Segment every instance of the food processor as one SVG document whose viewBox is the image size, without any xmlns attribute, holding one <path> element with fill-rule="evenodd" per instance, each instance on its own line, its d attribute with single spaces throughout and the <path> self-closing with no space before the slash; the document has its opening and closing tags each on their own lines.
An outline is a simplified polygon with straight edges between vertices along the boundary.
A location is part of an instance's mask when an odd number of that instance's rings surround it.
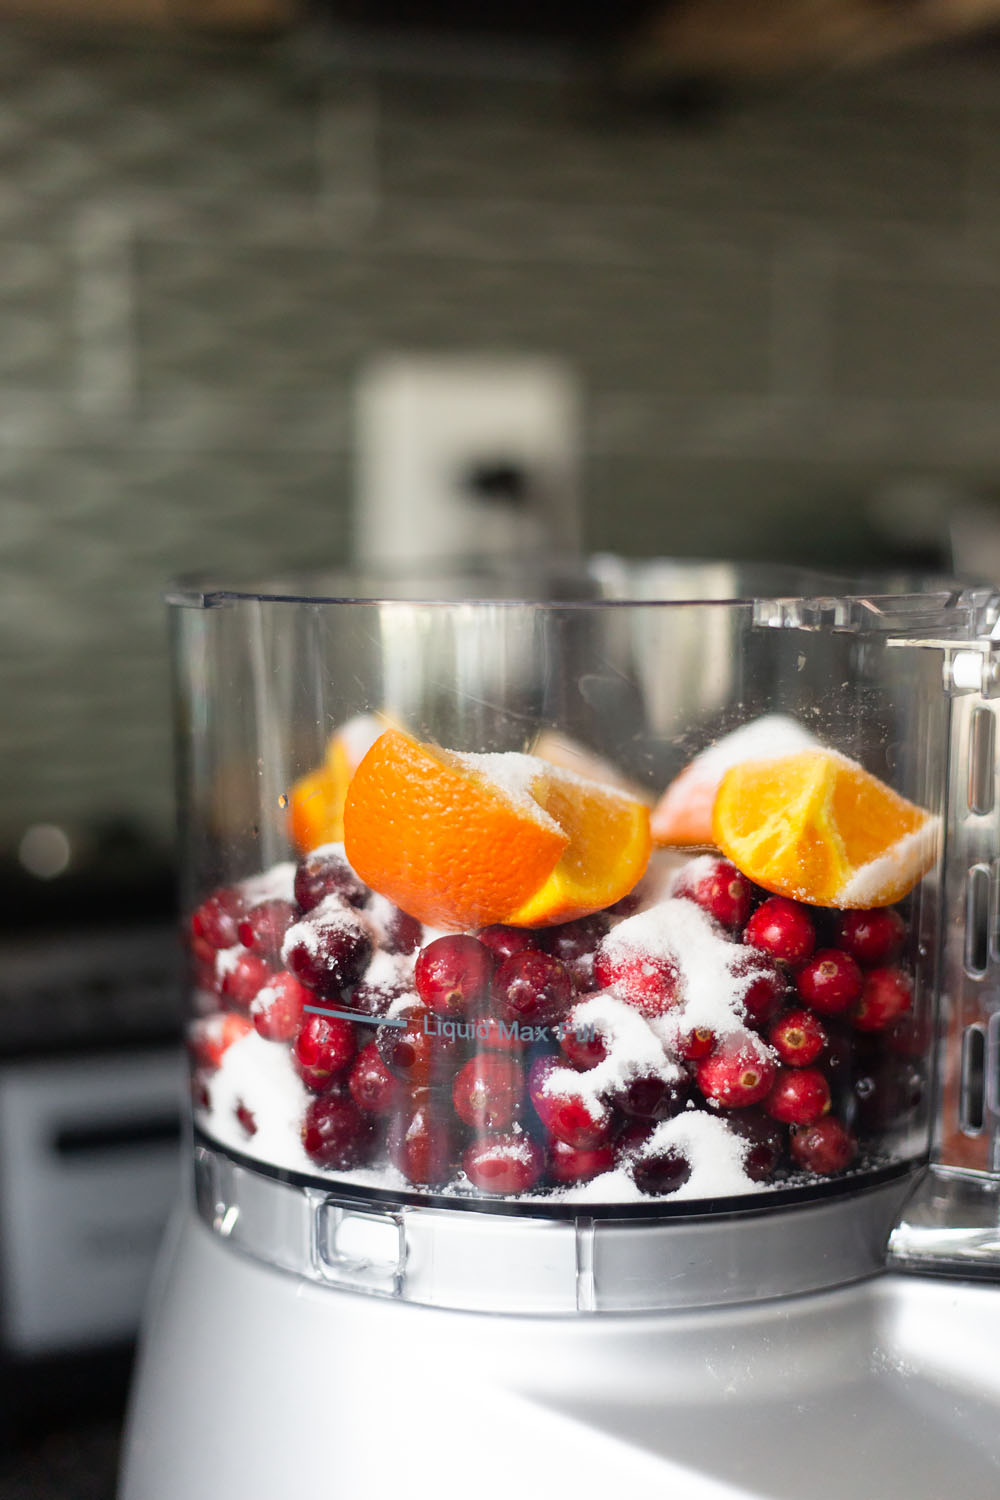
<svg viewBox="0 0 1000 1500">
<path fill-rule="evenodd" d="M 735 568 L 601 558 L 571 572 L 396 584 L 316 575 L 239 588 L 207 582 L 172 594 L 190 1006 L 191 1186 L 164 1248 L 140 1353 L 123 1462 L 123 1500 L 330 1497 L 676 1494 L 690 1500 L 994 1497 L 1000 1490 L 1000 1262 L 996 713 L 1000 593 L 942 582 L 854 584 Z"/>
</svg>

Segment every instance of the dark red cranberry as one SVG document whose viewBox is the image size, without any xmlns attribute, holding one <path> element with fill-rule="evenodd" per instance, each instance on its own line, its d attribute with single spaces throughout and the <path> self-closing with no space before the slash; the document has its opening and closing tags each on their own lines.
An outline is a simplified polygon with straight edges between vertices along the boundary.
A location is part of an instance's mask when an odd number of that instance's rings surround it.
<svg viewBox="0 0 1000 1500">
<path fill-rule="evenodd" d="M 312 995 L 288 970 L 271 976 L 266 984 L 256 995 L 251 1006 L 251 1017 L 257 1033 L 269 1041 L 287 1042 L 293 1040 L 302 1024 L 305 1005 L 315 1001 Z"/>
<path fill-rule="evenodd" d="M 221 979 L 219 988 L 222 996 L 231 1006 L 245 1011 L 249 1009 L 258 992 L 274 979 L 274 972 L 264 960 L 247 951 L 233 952 L 229 950 L 220 967 Z"/>
<path fill-rule="evenodd" d="M 641 1192 L 653 1196 L 663 1196 L 676 1191 L 689 1179 L 691 1171 L 690 1163 L 685 1155 L 675 1148 L 650 1149 L 645 1148 L 630 1159 L 629 1168 L 632 1178 Z"/>
<path fill-rule="evenodd" d="M 437 938 L 419 952 L 415 966 L 415 983 L 419 996 L 430 1009 L 443 1016 L 462 1016 L 472 1011 L 487 994 L 494 967 L 494 960 L 491 951 L 474 937 L 461 934 Z"/>
<path fill-rule="evenodd" d="M 525 1084 L 523 1069 L 514 1059 L 497 1053 L 484 1053 L 470 1059 L 457 1073 L 452 1088 L 452 1098 L 456 1114 L 464 1123 L 481 1131 L 505 1131 L 516 1119 L 524 1098 Z"/>
<path fill-rule="evenodd" d="M 428 1090 L 418 1089 L 412 1092 L 395 1114 L 388 1132 L 386 1146 L 389 1159 L 409 1182 L 417 1186 L 434 1187 L 446 1183 L 458 1170 L 460 1151 L 458 1130 L 440 1108 L 439 1101 Z"/>
<path fill-rule="evenodd" d="M 790 1137 L 790 1152 L 797 1165 L 818 1174 L 829 1175 L 845 1170 L 857 1155 L 857 1143 L 854 1137 L 836 1117 L 829 1115 L 813 1123 L 793 1130 Z"/>
<path fill-rule="evenodd" d="M 301 1136 L 305 1152 L 320 1167 L 345 1170 L 359 1165 L 368 1158 L 373 1142 L 371 1122 L 364 1116 L 350 1097 L 339 1091 L 312 1100 L 307 1107 L 302 1127 Z"/>
<path fill-rule="evenodd" d="M 455 1030 L 455 1023 L 446 1021 L 427 1009 L 416 1006 L 402 1018 L 406 1024 L 402 1027 L 386 1025 L 379 1027 L 376 1042 L 380 1054 L 388 1070 L 411 1087 L 424 1089 L 450 1087 L 453 1076 L 465 1055 L 462 1045 L 455 1035 L 449 1035 L 444 1028 Z"/>
<path fill-rule="evenodd" d="M 526 1025 L 552 1025 L 565 1018 L 574 997 L 572 978 L 564 964 L 551 955 L 538 950 L 525 950 L 511 956 L 500 965 L 493 980 L 492 995 L 499 1015 L 508 1021 L 513 1020 Z"/>
<path fill-rule="evenodd" d="M 676 962 L 664 955 L 656 956 L 622 949 L 613 931 L 596 950 L 593 963 L 594 983 L 602 989 L 610 989 L 621 999 L 635 1008 L 648 1019 L 655 1019 L 670 1010 L 679 998 L 680 977 Z"/>
<path fill-rule="evenodd" d="M 187 1044 L 194 1063 L 208 1073 L 216 1071 L 229 1047 L 253 1030 L 252 1023 L 243 1014 L 227 1013 L 195 1021 L 192 1025 L 188 1034 Z"/>
<path fill-rule="evenodd" d="M 658 1127 L 658 1121 L 631 1120 L 617 1134 L 612 1142 L 616 1163 L 627 1165 L 631 1159 L 646 1143 Z"/>
<path fill-rule="evenodd" d="M 746 981 L 741 999 L 747 1024 L 755 1028 L 762 1028 L 780 1009 L 788 990 L 787 982 L 783 973 L 776 963 L 760 953 L 739 955 L 731 964 L 733 975 Z"/>
<path fill-rule="evenodd" d="M 299 1075 L 309 1089 L 319 1092 L 327 1088 L 347 1071 L 355 1054 L 356 1044 L 355 1032 L 352 1023 L 343 1019 L 311 1014 L 306 1017 L 293 1046 L 292 1058 Z"/>
<path fill-rule="evenodd" d="M 855 960 L 847 953 L 837 949 L 822 949 L 797 973 L 795 982 L 799 995 L 810 1007 L 824 1015 L 838 1015 L 848 1010 L 860 997 L 863 981 L 862 972 Z"/>
<path fill-rule="evenodd" d="M 732 1131 L 747 1143 L 742 1169 L 752 1181 L 759 1182 L 770 1180 L 781 1163 L 785 1148 L 785 1134 L 777 1123 L 769 1118 L 758 1108 L 746 1110 L 736 1110 L 727 1114 L 727 1123 Z"/>
<path fill-rule="evenodd" d="M 825 1075 L 817 1068 L 780 1068 L 772 1088 L 763 1103 L 764 1108 L 771 1118 L 786 1124 L 805 1125 L 813 1123 L 830 1110 L 831 1102 L 830 1088 Z"/>
<path fill-rule="evenodd" d="M 372 956 L 373 944 L 370 933 L 348 908 L 330 900 L 289 930 L 283 949 L 285 963 L 301 981 L 322 996 L 332 997 L 361 978 Z"/>
<path fill-rule="evenodd" d="M 866 973 L 860 1000 L 852 1015 L 852 1023 L 859 1031 L 872 1032 L 885 1030 L 896 1023 L 911 1009 L 913 1000 L 913 986 L 909 976 L 898 967 L 872 969 Z"/>
<path fill-rule="evenodd" d="M 727 860 L 715 860 L 706 868 L 699 863 L 699 868 L 682 870 L 673 889 L 673 896 L 692 900 L 723 926 L 732 931 L 741 930 L 750 917 L 753 903 L 753 887 L 750 881 Z"/>
<path fill-rule="evenodd" d="M 535 1186 L 542 1174 L 545 1163 L 543 1152 L 527 1134 L 494 1134 L 477 1141 L 466 1149 L 462 1163 L 465 1173 L 474 1186 L 487 1193 L 509 1195 L 525 1193 Z"/>
<path fill-rule="evenodd" d="M 567 1060 L 578 1070 L 586 1071 L 604 1061 L 608 1054 L 607 1044 L 598 1025 L 588 1026 L 583 1023 L 575 1024 L 572 1012 L 560 1037 L 560 1048 Z"/>
<path fill-rule="evenodd" d="M 563 1067 L 552 1056 L 537 1059 L 530 1070 L 528 1084 L 529 1096 L 539 1118 L 548 1133 L 577 1148 L 592 1149 L 610 1141 L 613 1130 L 613 1113 L 603 1101 L 595 1101 L 575 1089 L 573 1081 L 578 1075 Z"/>
<path fill-rule="evenodd" d="M 685 1074 L 675 1079 L 668 1079 L 652 1074 L 632 1078 L 620 1091 L 614 1094 L 614 1103 L 628 1116 L 641 1119 L 663 1120 L 673 1116 L 683 1109 L 690 1095 L 690 1081 Z"/>
<path fill-rule="evenodd" d="M 269 963 L 274 964 L 279 962 L 282 945 L 288 929 L 296 918 L 296 909 L 290 902 L 276 898 L 259 902 L 253 906 L 240 918 L 238 925 L 239 942 L 249 950 Z"/>
<path fill-rule="evenodd" d="M 784 897 L 772 896 L 754 911 L 744 930 L 743 942 L 792 967 L 796 967 L 806 962 L 812 954 L 815 946 L 815 927 L 807 908 Z"/>
<path fill-rule="evenodd" d="M 704 1096 L 727 1108 L 743 1108 L 757 1103 L 768 1094 L 775 1077 L 775 1065 L 760 1043 L 749 1035 L 724 1037 L 715 1053 L 697 1063 L 695 1079 Z"/>
<path fill-rule="evenodd" d="M 886 1034 L 886 1040 L 889 1047 L 894 1054 L 900 1057 L 913 1060 L 918 1060 L 926 1056 L 931 1045 L 932 1031 L 928 1018 L 907 1014 L 903 1019 L 889 1028 Z"/>
<path fill-rule="evenodd" d="M 910 1062 L 897 1059 L 888 1059 L 869 1071 L 856 1076 L 853 1087 L 857 1122 L 866 1133 L 881 1131 L 907 1118 L 922 1101 L 924 1091 L 922 1075 Z"/>
<path fill-rule="evenodd" d="M 390 979 L 382 982 L 374 981 L 364 978 L 354 986 L 346 1003 L 349 1009 L 374 1017 L 384 1016 L 388 1011 L 393 1001 L 410 992 L 410 987 L 401 979 Z"/>
<path fill-rule="evenodd" d="M 845 912 L 838 923 L 835 939 L 836 943 L 860 964 L 869 967 L 881 966 L 891 961 L 901 951 L 906 933 L 905 923 L 897 911 L 891 908 L 878 908 L 870 910 L 856 910 Z"/>
<path fill-rule="evenodd" d="M 715 1032 L 707 1028 L 695 1028 L 684 1033 L 679 1037 L 676 1046 L 677 1055 L 684 1061 L 695 1062 L 709 1056 L 715 1049 L 717 1040 Z"/>
<path fill-rule="evenodd" d="M 416 951 L 420 945 L 423 934 L 423 926 L 417 919 L 404 912 L 399 907 L 393 907 L 391 913 L 381 922 L 381 946 L 387 953 L 407 955 Z"/>
<path fill-rule="evenodd" d="M 498 964 L 517 953 L 539 947 L 536 933 L 529 929 L 518 928 L 502 924 L 492 924 L 477 933 L 478 940 L 490 950 Z"/>
<path fill-rule="evenodd" d="M 237 1099 L 234 1111 L 237 1121 L 248 1136 L 253 1136 L 257 1130 L 256 1118 L 253 1113 L 245 1104 L 242 1099 Z"/>
<path fill-rule="evenodd" d="M 245 909 L 243 898 L 238 890 L 226 887 L 218 890 L 208 897 L 196 910 L 191 919 L 191 931 L 193 936 L 202 939 L 213 949 L 227 949 L 239 943 L 238 922 Z"/>
<path fill-rule="evenodd" d="M 361 1111 L 369 1114 L 383 1116 L 391 1114 L 397 1103 L 400 1090 L 399 1080 L 386 1068 L 374 1041 L 367 1044 L 357 1055 L 348 1082 L 349 1093 Z"/>
<path fill-rule="evenodd" d="M 598 913 L 546 929 L 541 936 L 545 950 L 568 965 L 593 954 L 608 930 L 608 921 L 603 914 Z"/>
<path fill-rule="evenodd" d="M 818 1058 L 827 1044 L 827 1035 L 817 1018 L 809 1010 L 797 1009 L 786 1013 L 773 1022 L 768 1030 L 768 1040 L 783 1064 L 796 1067 L 808 1066 Z"/>
<path fill-rule="evenodd" d="M 371 892 L 357 876 L 343 856 L 334 850 L 324 847 L 312 852 L 303 859 L 297 868 L 294 880 L 295 901 L 303 912 L 310 912 L 330 895 L 353 907 L 361 908 L 368 902 Z"/>
<path fill-rule="evenodd" d="M 587 1150 L 573 1147 L 555 1137 L 550 1140 L 548 1148 L 548 1176 L 558 1184 L 569 1184 L 584 1182 L 613 1168 L 616 1148 L 610 1144 Z"/>
</svg>

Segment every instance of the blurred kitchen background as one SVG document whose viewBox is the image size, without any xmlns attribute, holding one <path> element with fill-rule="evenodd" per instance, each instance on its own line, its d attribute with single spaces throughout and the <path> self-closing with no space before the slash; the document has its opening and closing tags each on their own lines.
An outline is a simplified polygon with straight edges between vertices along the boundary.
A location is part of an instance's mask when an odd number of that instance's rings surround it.
<svg viewBox="0 0 1000 1500">
<path fill-rule="evenodd" d="M 406 525 L 378 505 L 420 461 L 413 447 L 432 433 L 443 468 L 482 517 L 539 511 L 559 542 L 626 553 L 778 559 L 858 572 L 885 565 L 986 564 L 1000 502 L 1000 39 L 987 28 L 952 34 L 996 7 L 831 0 L 800 35 L 795 0 L 776 2 L 777 34 L 749 40 L 738 0 L 664 5 L 661 24 L 641 27 L 639 5 L 615 12 L 613 32 L 601 7 L 486 5 L 457 26 L 458 6 L 366 0 L 297 9 L 290 0 L 0 0 L 0 882 L 3 928 L 0 980 L 0 1496 L 111 1496 L 119 1402 L 140 1295 L 176 1174 L 179 999 L 173 957 L 169 708 L 162 588 L 172 574 L 204 570 L 244 576 L 348 558 Z M 815 25 L 842 5 L 855 29 Z M 461 551 L 445 524 L 434 546 Z"/>
</svg>

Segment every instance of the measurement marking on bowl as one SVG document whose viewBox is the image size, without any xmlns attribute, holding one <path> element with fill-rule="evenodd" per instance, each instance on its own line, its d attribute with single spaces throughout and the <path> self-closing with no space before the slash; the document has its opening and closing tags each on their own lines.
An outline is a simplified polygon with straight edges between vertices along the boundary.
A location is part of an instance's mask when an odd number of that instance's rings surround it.
<svg viewBox="0 0 1000 1500">
<path fill-rule="evenodd" d="M 373 1017 L 365 1014 L 349 1011 L 332 1009 L 311 1005 L 305 1005 L 304 1009 L 307 1013 L 320 1015 L 330 1018 L 337 1018 L 355 1021 L 376 1026 L 390 1026 L 400 1028 L 405 1028 L 407 1022 L 400 1018 Z"/>
</svg>

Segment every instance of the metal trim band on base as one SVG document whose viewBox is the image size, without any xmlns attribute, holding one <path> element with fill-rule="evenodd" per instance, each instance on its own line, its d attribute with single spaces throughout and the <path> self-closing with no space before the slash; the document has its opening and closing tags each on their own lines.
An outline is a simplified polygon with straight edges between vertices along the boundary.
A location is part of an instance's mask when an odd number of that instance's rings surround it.
<svg viewBox="0 0 1000 1500">
<path fill-rule="evenodd" d="M 650 1221 L 578 1218 L 549 1220 L 399 1204 L 392 1206 L 279 1180 L 203 1143 L 194 1145 L 195 1193 L 198 1215 L 217 1234 L 253 1259 L 321 1284 L 434 1307 L 507 1313 L 645 1312 L 717 1306 L 822 1290 L 855 1281 L 884 1269 L 887 1240 L 914 1182 L 915 1172 L 831 1200 L 747 1214 Z"/>
</svg>

